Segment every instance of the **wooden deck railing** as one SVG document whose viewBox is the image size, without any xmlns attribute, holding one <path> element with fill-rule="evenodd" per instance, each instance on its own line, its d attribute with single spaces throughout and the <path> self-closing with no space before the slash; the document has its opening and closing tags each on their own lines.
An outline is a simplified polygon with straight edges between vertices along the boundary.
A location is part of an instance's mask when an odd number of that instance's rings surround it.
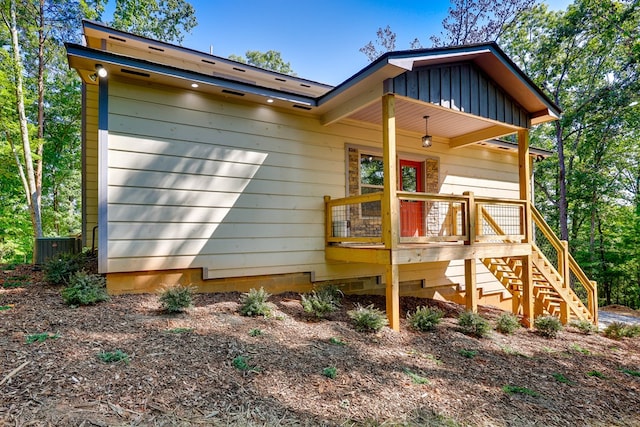
<svg viewBox="0 0 640 427">
<path fill-rule="evenodd" d="M 596 282 L 590 280 L 574 259 L 569 252 L 568 242 L 559 239 L 551 228 L 546 222 L 539 211 L 533 206 L 531 206 L 532 218 L 535 225 L 545 239 L 553 248 L 557 254 L 557 260 L 556 269 L 558 273 L 563 279 L 563 287 L 569 287 L 573 289 L 576 294 L 586 293 L 586 300 L 588 308 L 593 317 L 595 325 L 598 321 L 597 298 L 597 286 Z M 583 290 L 581 293 L 577 286 L 581 286 Z M 542 242 L 537 242 L 540 247 Z"/>
<path fill-rule="evenodd" d="M 471 192 L 460 195 L 449 195 L 429 193 L 397 192 L 397 199 L 400 209 L 400 230 L 399 243 L 406 244 L 440 243 L 444 242 L 473 244 L 477 242 L 506 243 L 519 243 L 525 239 L 524 219 L 528 205 L 526 201 L 483 197 L 475 197 Z M 326 230 L 326 243 L 373 244 L 383 244 L 382 203 L 383 192 L 374 193 L 337 199 L 325 196 Z M 496 233 L 496 225 L 503 233 Z"/>
</svg>

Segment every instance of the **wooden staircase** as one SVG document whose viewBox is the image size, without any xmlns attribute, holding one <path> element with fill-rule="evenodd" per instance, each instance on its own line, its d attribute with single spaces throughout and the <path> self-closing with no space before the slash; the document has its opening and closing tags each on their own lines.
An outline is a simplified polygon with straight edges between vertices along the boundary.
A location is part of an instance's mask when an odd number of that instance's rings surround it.
<svg viewBox="0 0 640 427">
<path fill-rule="evenodd" d="M 531 205 L 533 221 L 541 230 L 547 239 L 558 252 L 558 268 L 557 270 L 535 243 L 531 243 L 532 254 L 531 258 L 532 266 L 533 291 L 535 316 L 546 315 L 558 316 L 562 322 L 566 324 L 572 319 L 582 320 L 597 324 L 597 290 L 595 282 L 589 280 L 568 252 L 568 245 L 558 239 L 536 209 Z M 513 314 L 522 314 L 522 298 L 524 290 L 522 278 L 522 260 L 516 256 L 509 258 L 482 258 L 482 262 L 487 268 L 505 287 L 513 295 Z M 577 280 L 587 290 L 588 302 L 586 306 L 570 287 L 570 273 L 574 273 Z M 485 219 L 487 224 L 498 234 L 504 235 L 499 225 L 484 209 L 482 215 Z M 559 269 L 565 274 L 560 274 Z"/>
<path fill-rule="evenodd" d="M 532 244 L 533 293 L 535 300 L 535 315 L 552 315 L 560 318 L 564 324 L 568 322 L 570 317 L 580 320 L 584 320 L 594 323 L 594 318 L 589 310 L 571 288 L 562 286 L 564 281 L 561 276 L 536 246 Z M 523 285 L 521 278 L 522 263 L 519 258 L 482 258 L 482 262 L 487 268 L 511 293 L 515 303 L 513 307 L 521 307 L 520 302 L 522 297 Z M 563 304 L 565 304 L 567 314 L 565 314 Z M 517 314 L 521 314 L 520 309 Z"/>
</svg>

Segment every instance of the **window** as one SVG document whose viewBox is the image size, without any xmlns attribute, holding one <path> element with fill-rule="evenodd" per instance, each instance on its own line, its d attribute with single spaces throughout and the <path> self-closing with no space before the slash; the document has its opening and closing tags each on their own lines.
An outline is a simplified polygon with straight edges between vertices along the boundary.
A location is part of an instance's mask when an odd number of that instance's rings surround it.
<svg viewBox="0 0 640 427">
<path fill-rule="evenodd" d="M 378 155 L 370 154 L 361 152 L 359 158 L 359 174 L 360 178 L 359 182 L 360 190 L 360 194 L 368 194 L 383 191 L 384 187 L 383 158 Z M 361 216 L 369 218 L 380 217 L 381 213 L 381 203 L 379 201 L 375 202 L 363 203 L 361 209 Z"/>
<path fill-rule="evenodd" d="M 384 183 L 383 182 L 384 178 L 383 169 L 383 158 L 379 156 L 365 153 L 360 153 L 360 184 L 361 194 L 367 194 L 382 191 Z"/>
</svg>

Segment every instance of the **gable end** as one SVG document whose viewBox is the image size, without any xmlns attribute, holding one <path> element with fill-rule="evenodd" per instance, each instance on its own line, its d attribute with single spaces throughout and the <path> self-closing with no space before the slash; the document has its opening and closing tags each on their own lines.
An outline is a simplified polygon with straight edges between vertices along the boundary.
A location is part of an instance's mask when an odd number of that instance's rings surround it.
<svg viewBox="0 0 640 427">
<path fill-rule="evenodd" d="M 528 129 L 531 125 L 530 114 L 510 96 L 494 81 L 473 63 L 469 62 L 455 64 L 424 66 L 404 73 L 392 79 L 392 89 L 393 93 L 454 110 Z"/>
</svg>

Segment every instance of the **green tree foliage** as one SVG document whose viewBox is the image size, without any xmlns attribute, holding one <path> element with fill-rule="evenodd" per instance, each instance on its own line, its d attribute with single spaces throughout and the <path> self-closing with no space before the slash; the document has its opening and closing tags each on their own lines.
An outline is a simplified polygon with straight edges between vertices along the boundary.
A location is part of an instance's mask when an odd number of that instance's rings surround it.
<svg viewBox="0 0 640 427">
<path fill-rule="evenodd" d="M 599 282 L 602 295 L 609 304 L 620 291 L 624 302 L 637 307 L 640 284 L 637 262 L 638 228 L 638 123 L 640 111 L 637 105 L 640 88 L 640 1 L 578 0 L 562 12 L 551 12 L 543 5 L 523 14 L 518 24 L 507 30 L 503 38 L 507 51 L 537 84 L 546 90 L 550 96 L 564 111 L 559 121 L 537 128 L 532 135 L 532 144 L 556 150 L 557 155 L 536 167 L 535 181 L 537 204 L 550 222 L 556 226 L 562 239 L 569 240 L 577 259 L 589 276 Z"/>
<path fill-rule="evenodd" d="M 78 232 L 80 228 L 80 180 L 81 158 L 80 134 L 81 118 L 80 82 L 74 72 L 69 70 L 62 43 L 66 41 L 80 41 L 81 18 L 101 19 L 107 0 L 0 0 L 0 143 L 0 262 L 23 262 L 31 259 L 33 238 L 45 235 L 65 235 Z M 183 33 L 196 26 L 195 11 L 190 4 L 182 0 L 117 0 L 112 24 L 120 28 L 168 41 L 181 41 Z"/>
<path fill-rule="evenodd" d="M 185 33 L 189 33 L 197 24 L 197 20 L 195 16 L 195 10 L 189 2 L 182 0 L 117 0 L 113 20 L 109 24 L 115 28 L 145 36 L 170 42 L 182 42 Z"/>
<path fill-rule="evenodd" d="M 283 60 L 280 52 L 272 50 L 266 52 L 262 52 L 255 50 L 250 50 L 245 53 L 245 57 L 238 56 L 233 54 L 229 56 L 229 59 L 261 68 L 293 76 L 296 75 L 291 67 L 290 63 Z"/>
</svg>

